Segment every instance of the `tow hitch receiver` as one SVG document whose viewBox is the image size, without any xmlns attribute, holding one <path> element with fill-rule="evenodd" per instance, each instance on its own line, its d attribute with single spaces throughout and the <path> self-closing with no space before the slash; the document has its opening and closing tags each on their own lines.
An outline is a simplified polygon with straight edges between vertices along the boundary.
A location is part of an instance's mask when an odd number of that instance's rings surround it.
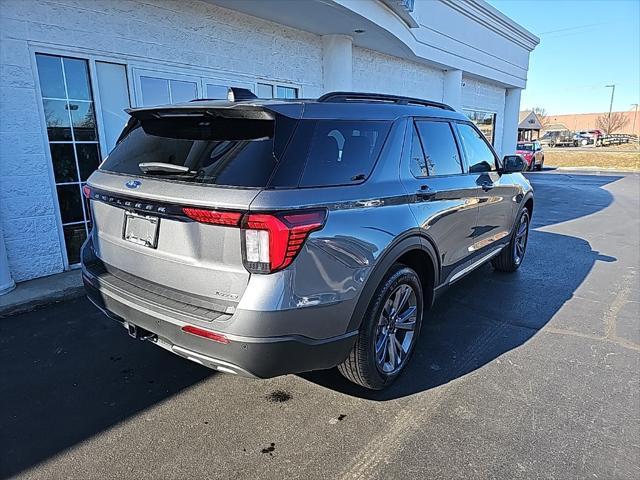
<svg viewBox="0 0 640 480">
<path fill-rule="evenodd" d="M 126 327 L 129 335 L 133 338 L 138 339 L 143 341 L 147 340 L 155 342 L 157 339 L 157 335 L 145 329 L 139 327 L 131 323 L 126 322 Z"/>
</svg>

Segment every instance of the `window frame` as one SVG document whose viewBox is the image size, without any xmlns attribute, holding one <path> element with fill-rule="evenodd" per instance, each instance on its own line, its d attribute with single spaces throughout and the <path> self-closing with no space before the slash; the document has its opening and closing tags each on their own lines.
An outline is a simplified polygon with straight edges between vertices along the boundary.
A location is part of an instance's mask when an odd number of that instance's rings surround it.
<svg viewBox="0 0 640 480">
<path fill-rule="evenodd" d="M 470 175 L 484 174 L 492 172 L 499 172 L 502 166 L 502 163 L 493 146 L 488 141 L 472 120 L 455 120 L 451 122 L 455 124 L 455 129 L 456 135 L 461 146 L 461 150 L 464 156 L 464 161 L 466 166 L 466 170 Z M 481 140 L 485 143 L 494 157 L 495 163 L 495 169 L 484 172 L 470 172 L 470 166 L 467 152 L 462 141 L 458 126 L 458 125 L 463 124 L 471 126 L 479 135 Z"/>
<path fill-rule="evenodd" d="M 458 136 L 457 128 L 453 126 L 453 122 L 451 119 L 432 117 L 412 117 L 411 121 L 411 125 L 417 136 L 424 157 L 425 154 L 423 142 L 418 129 L 417 124 L 419 121 L 423 121 L 447 123 L 450 129 L 460 160 L 461 172 L 457 173 L 438 174 L 436 175 L 429 173 L 425 176 L 416 176 L 411 169 L 411 165 L 409 163 L 409 171 L 413 178 L 418 179 L 437 178 L 464 175 L 468 173 L 468 166 L 460 144 L 460 140 Z M 413 133 L 410 137 L 411 147 L 408 152 L 410 155 L 413 145 Z M 429 171 L 428 165 L 427 170 Z"/>
</svg>

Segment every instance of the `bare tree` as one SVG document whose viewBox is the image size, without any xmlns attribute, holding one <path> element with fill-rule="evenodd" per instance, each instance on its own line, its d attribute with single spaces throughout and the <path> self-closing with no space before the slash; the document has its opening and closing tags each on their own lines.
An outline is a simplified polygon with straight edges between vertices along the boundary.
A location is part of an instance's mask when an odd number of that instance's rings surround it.
<svg viewBox="0 0 640 480">
<path fill-rule="evenodd" d="M 546 112 L 546 111 L 547 110 L 542 107 L 535 107 L 531 110 L 536 114 L 541 125 L 541 130 L 546 130 L 546 128 L 550 123 L 550 119 Z"/>
<path fill-rule="evenodd" d="M 621 112 L 613 112 L 610 114 L 604 114 L 599 116 L 596 120 L 596 125 L 598 129 L 603 130 L 606 135 L 611 134 L 618 130 L 622 129 L 628 122 L 628 118 Z"/>
</svg>

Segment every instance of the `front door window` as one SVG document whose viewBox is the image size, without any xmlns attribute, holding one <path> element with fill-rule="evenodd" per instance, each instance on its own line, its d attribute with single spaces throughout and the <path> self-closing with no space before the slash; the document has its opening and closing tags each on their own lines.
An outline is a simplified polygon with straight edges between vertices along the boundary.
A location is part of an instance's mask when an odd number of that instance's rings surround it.
<svg viewBox="0 0 640 480">
<path fill-rule="evenodd" d="M 82 194 L 82 187 L 89 176 L 99 166 L 100 156 L 95 112 L 87 60 L 50 55 L 37 54 L 36 58 L 49 144 L 64 235 L 67 258 L 70 265 L 80 263 L 79 251 L 91 227 L 89 207 Z"/>
</svg>

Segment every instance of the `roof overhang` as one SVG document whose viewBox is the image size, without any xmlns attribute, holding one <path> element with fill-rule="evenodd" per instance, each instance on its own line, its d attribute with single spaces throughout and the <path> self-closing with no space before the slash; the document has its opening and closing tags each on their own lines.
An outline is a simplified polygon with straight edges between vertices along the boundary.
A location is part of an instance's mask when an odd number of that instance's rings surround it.
<svg viewBox="0 0 640 480">
<path fill-rule="evenodd" d="M 213 4 L 319 35 L 339 34 L 352 36 L 354 45 L 447 70 L 452 69 L 461 70 L 473 77 L 491 80 L 506 87 L 525 88 L 529 54 L 539 42 L 538 38 L 482 0 L 436 0 L 429 2 L 411 2 L 407 0 L 241 0 L 206 0 Z"/>
</svg>

